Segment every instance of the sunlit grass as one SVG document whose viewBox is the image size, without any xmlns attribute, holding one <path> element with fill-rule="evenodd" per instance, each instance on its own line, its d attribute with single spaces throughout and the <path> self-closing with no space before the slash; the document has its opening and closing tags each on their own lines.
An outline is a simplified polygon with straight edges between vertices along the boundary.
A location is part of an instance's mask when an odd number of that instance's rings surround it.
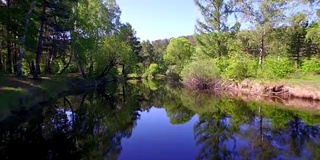
<svg viewBox="0 0 320 160">
<path fill-rule="evenodd" d="M 320 75 L 313 75 L 309 74 L 307 75 L 303 75 L 287 79 L 281 80 L 284 82 L 289 85 L 307 86 L 312 87 L 314 89 L 320 89 Z"/>
<path fill-rule="evenodd" d="M 38 80 L 34 80 L 31 78 L 17 78 L 13 76 L 8 75 L 8 76 L 0 78 L 0 121 L 10 115 L 12 110 L 18 110 L 22 107 L 30 107 L 34 105 L 40 101 L 47 100 L 53 97 L 55 97 L 61 92 L 70 89 L 73 87 L 78 87 L 73 82 L 75 78 L 71 78 L 66 76 L 45 77 Z"/>
<path fill-rule="evenodd" d="M 25 90 L 19 87 L 18 88 L 10 87 L 0 87 L 0 90 L 3 91 L 12 91 L 21 92 L 25 92 Z"/>
</svg>

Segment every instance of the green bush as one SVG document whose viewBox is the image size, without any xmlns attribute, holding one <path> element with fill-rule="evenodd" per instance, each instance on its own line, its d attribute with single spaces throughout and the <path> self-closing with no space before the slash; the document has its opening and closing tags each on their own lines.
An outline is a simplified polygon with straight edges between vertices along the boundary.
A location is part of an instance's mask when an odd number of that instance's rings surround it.
<svg viewBox="0 0 320 160">
<path fill-rule="evenodd" d="M 220 74 L 221 74 L 226 71 L 227 67 L 231 64 L 229 64 L 230 62 L 227 56 L 223 56 L 221 57 L 215 58 L 213 61 L 214 65 L 215 63 L 218 69 L 219 73 Z"/>
<path fill-rule="evenodd" d="M 214 62 L 216 61 L 212 59 L 208 59 L 204 60 L 200 60 L 192 62 L 186 66 L 185 66 L 181 72 L 181 76 L 184 81 L 193 77 L 199 77 L 203 78 L 207 80 L 214 77 L 218 77 L 219 75 L 219 69 Z"/>
<path fill-rule="evenodd" d="M 318 59 L 314 57 L 308 60 L 303 61 L 302 67 L 301 70 L 306 73 L 313 73 L 320 74 L 320 59 Z"/>
<path fill-rule="evenodd" d="M 228 64 L 227 66 L 223 66 L 225 69 L 223 73 L 222 74 L 224 78 L 236 80 L 241 80 L 246 78 L 255 76 L 255 71 L 257 67 L 257 65 L 253 58 L 246 54 L 237 53 L 233 53 L 228 56 L 228 59 L 224 60 L 228 62 L 224 62 L 220 60 L 219 61 L 221 62 L 218 63 L 224 63 Z"/>
<path fill-rule="evenodd" d="M 151 78 L 152 79 L 155 75 L 156 74 L 160 71 L 159 70 L 158 64 L 152 63 L 142 76 L 142 77 L 146 77 L 144 78 L 148 77 L 149 80 Z"/>
<path fill-rule="evenodd" d="M 262 78 L 273 79 L 285 78 L 292 74 L 295 70 L 294 65 L 290 62 L 289 58 L 283 57 L 274 57 L 270 56 L 265 58 L 263 63 L 262 68 L 259 69 L 258 74 L 258 78 Z"/>
</svg>

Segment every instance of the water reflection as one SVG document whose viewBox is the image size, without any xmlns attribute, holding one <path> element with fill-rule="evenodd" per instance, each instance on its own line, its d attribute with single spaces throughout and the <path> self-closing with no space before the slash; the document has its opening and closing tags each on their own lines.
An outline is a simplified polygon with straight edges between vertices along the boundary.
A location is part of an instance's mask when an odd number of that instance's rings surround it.
<svg viewBox="0 0 320 160">
<path fill-rule="evenodd" d="M 110 95 L 105 91 L 97 92 L 79 96 L 71 96 L 60 99 L 55 103 L 43 109 L 43 113 L 32 119 L 16 127 L 0 131 L 1 139 L 0 146 L 0 159 L 60 159 L 117 159 L 122 149 L 121 140 L 124 137 L 129 138 L 132 133 L 132 129 L 136 126 L 136 121 L 139 117 L 138 109 L 138 105 L 130 100 L 123 101 L 123 96 Z M 132 96 L 128 94 L 127 96 Z"/>
<path fill-rule="evenodd" d="M 242 100 L 190 92 L 185 90 L 164 85 L 158 82 L 145 82 L 141 83 L 113 85 L 101 90 L 90 93 L 65 97 L 41 107 L 36 111 L 25 112 L 23 116 L 0 122 L 0 159 L 123 159 L 129 159 L 140 154 L 140 159 L 166 159 L 170 156 L 175 159 L 225 159 L 290 159 L 294 158 L 313 159 L 320 159 L 320 115 L 307 112 L 287 109 L 277 106 L 254 102 L 246 102 Z M 129 152 L 129 150 L 136 148 L 140 151 Z M 156 110 L 151 108 L 164 108 Z M 150 129 L 154 132 L 146 132 Z"/>
</svg>

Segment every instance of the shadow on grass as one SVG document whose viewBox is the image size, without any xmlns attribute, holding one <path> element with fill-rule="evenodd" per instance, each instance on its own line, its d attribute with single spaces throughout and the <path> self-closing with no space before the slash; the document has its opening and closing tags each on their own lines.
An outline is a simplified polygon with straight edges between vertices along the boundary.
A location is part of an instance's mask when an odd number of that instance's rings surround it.
<svg viewBox="0 0 320 160">
<path fill-rule="evenodd" d="M 9 75 L 4 76 L 6 77 L 0 77 L 0 121 L 4 120 L 16 112 L 29 109 L 30 106 L 33 106 L 40 102 L 47 101 L 58 96 L 62 92 L 74 89 L 84 84 L 83 79 L 76 77 L 61 76 L 47 77 L 42 77 L 41 79 L 35 80 L 27 77 L 19 78 Z"/>
</svg>

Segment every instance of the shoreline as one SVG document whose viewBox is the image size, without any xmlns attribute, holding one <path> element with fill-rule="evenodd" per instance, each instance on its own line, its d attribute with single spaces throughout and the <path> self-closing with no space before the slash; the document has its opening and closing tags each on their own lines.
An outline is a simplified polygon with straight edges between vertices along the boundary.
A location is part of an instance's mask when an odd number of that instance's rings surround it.
<svg viewBox="0 0 320 160">
<path fill-rule="evenodd" d="M 35 81 L 31 79 L 24 79 L 13 77 L 11 77 L 6 79 L 2 79 L 2 82 L 0 84 L 1 100 L 8 103 L 3 105 L 2 111 L 0 113 L 0 122 L 14 115 L 20 115 L 33 109 L 37 105 L 49 102 L 58 98 L 65 97 L 65 96 L 79 94 L 96 90 L 103 88 L 112 82 L 114 80 L 102 79 L 98 81 L 94 80 L 84 79 L 80 77 L 65 77 L 62 79 L 54 79 L 56 78 L 48 79 L 42 79 Z"/>
<path fill-rule="evenodd" d="M 315 109 L 320 111 L 320 90 L 310 85 L 301 84 L 299 85 L 290 84 L 285 82 L 261 82 L 257 80 L 252 80 L 246 79 L 242 81 L 238 82 L 216 79 L 212 79 L 208 81 L 205 81 L 198 78 L 194 78 L 190 80 L 182 82 L 183 88 L 186 88 L 188 90 L 195 91 L 204 92 L 215 95 L 228 96 L 226 97 L 241 99 L 246 101 L 263 102 L 282 105 L 286 106 L 290 106 L 295 108 L 308 109 Z"/>
</svg>

